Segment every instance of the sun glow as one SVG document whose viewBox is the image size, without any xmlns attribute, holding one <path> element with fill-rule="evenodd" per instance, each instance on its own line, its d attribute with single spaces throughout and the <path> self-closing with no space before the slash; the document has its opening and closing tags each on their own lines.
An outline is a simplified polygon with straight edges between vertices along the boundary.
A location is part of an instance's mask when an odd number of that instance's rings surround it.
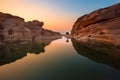
<svg viewBox="0 0 120 80">
<path fill-rule="evenodd" d="M 2 0 L 0 3 L 1 7 L 0 8 L 1 12 L 9 13 L 13 15 L 19 16 L 25 19 L 25 21 L 28 21 L 36 19 L 44 22 L 45 23 L 44 28 L 49 29 L 56 31 L 65 32 L 65 31 L 69 31 L 71 30 L 71 26 L 72 26 L 75 19 L 71 17 L 73 16 L 71 15 L 69 15 L 65 13 L 58 11 L 58 10 L 56 11 L 54 7 L 49 5 L 50 6 L 47 6 L 43 4 L 37 5 L 30 3 L 24 2 L 26 1 L 22 2 L 22 0 Z"/>
</svg>

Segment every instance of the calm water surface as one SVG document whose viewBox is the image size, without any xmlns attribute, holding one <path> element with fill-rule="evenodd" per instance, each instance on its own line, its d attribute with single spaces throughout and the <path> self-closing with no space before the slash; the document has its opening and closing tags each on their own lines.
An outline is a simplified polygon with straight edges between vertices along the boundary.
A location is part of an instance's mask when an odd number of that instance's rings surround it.
<svg viewBox="0 0 120 80">
<path fill-rule="evenodd" d="M 120 80 L 120 59 L 114 59 L 106 55 L 102 54 L 93 56 L 94 54 L 98 54 L 86 48 L 81 46 L 79 46 L 79 44 L 73 42 L 73 44 L 70 39 L 68 43 L 65 38 L 61 38 L 63 39 L 60 39 L 52 41 L 41 41 L 37 43 L 21 44 L 9 45 L 6 47 L 1 48 L 0 55 L 0 80 Z M 89 50 L 85 53 L 81 50 Z M 105 58 L 100 58 L 103 56 Z M 114 62 L 109 62 L 112 61 Z M 78 48 L 77 46 L 78 44 Z M 90 51 L 90 55 L 89 53 Z"/>
</svg>

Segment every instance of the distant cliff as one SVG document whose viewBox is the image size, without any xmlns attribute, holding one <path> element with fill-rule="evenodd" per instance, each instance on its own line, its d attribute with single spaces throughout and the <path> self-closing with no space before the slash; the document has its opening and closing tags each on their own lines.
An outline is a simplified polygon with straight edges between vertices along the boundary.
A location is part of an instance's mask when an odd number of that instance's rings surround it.
<svg viewBox="0 0 120 80">
<path fill-rule="evenodd" d="M 0 43 L 4 42 L 8 42 L 21 41 L 29 41 L 43 39 L 56 38 L 60 38 L 61 34 L 58 32 L 50 31 L 52 30 L 47 30 L 41 27 L 45 24 L 42 22 L 38 22 L 40 21 L 36 20 L 25 22 L 24 19 L 17 16 L 14 16 L 10 14 L 0 12 Z"/>
<path fill-rule="evenodd" d="M 120 3 L 116 4 L 112 6 L 105 8 L 97 10 L 89 14 L 87 14 L 79 18 L 78 19 L 75 23 L 72 29 L 71 34 L 73 37 L 74 38 L 78 40 L 83 40 L 83 41 L 91 39 L 102 41 L 105 41 L 110 42 L 116 45 L 120 45 Z"/>
</svg>

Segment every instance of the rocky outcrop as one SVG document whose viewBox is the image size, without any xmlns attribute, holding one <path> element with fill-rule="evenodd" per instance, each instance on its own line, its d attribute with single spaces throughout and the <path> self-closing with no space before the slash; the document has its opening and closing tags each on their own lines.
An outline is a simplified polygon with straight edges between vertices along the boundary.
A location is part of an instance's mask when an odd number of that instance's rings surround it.
<svg viewBox="0 0 120 80">
<path fill-rule="evenodd" d="M 28 22 L 26 22 L 26 26 L 31 29 L 34 29 L 34 27 L 39 29 L 39 28 L 42 28 L 43 25 L 45 24 L 43 22 L 39 22 L 38 20 L 28 21 Z M 33 26 L 35 26 L 33 27 Z"/>
<path fill-rule="evenodd" d="M 38 22 L 40 21 L 36 20 L 25 22 L 24 19 L 17 16 L 14 16 L 10 14 L 5 13 L 1 13 L 0 11 L 0 43 L 7 42 L 22 41 L 28 41 L 37 40 L 42 38 L 46 35 L 43 34 L 47 34 L 47 37 L 51 37 L 51 36 L 55 38 L 56 38 L 56 36 L 60 38 L 61 34 L 60 36 L 60 33 L 51 31 L 50 30 L 46 30 L 43 28 L 41 27 L 45 24 L 42 22 Z"/>
<path fill-rule="evenodd" d="M 87 14 L 79 18 L 78 19 L 75 23 L 71 32 L 71 34 L 73 37 L 74 38 L 78 40 L 83 40 L 85 41 L 90 39 L 94 39 L 100 41 L 112 42 L 112 43 L 116 45 L 120 45 L 120 3 L 119 3 L 117 4 L 116 4 L 112 6 L 105 8 L 97 10 L 89 14 Z"/>
<path fill-rule="evenodd" d="M 0 13 L 0 42 L 8 42 L 20 40 L 22 41 L 23 40 L 30 40 L 32 36 L 31 35 L 31 31 L 27 28 L 24 26 L 24 22 L 25 23 L 23 18 L 22 18 L 15 16 L 9 15 L 11 14 Z"/>
<path fill-rule="evenodd" d="M 39 22 L 38 20 L 32 20 L 34 21 L 30 21 L 26 22 L 26 27 L 30 29 L 32 32 L 33 39 L 37 40 L 42 39 L 56 38 L 60 38 L 61 36 L 62 35 L 58 32 L 53 31 L 45 29 L 42 27 L 44 24 L 43 22 Z"/>
</svg>

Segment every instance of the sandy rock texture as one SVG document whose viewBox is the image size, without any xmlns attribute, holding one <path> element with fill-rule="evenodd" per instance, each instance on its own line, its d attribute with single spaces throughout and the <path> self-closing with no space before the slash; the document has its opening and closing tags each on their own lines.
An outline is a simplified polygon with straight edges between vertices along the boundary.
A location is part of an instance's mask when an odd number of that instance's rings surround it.
<svg viewBox="0 0 120 80">
<path fill-rule="evenodd" d="M 116 45 L 120 45 L 120 3 L 116 4 L 112 6 L 105 8 L 97 10 L 89 14 L 87 14 L 77 19 L 77 20 L 73 26 L 71 33 L 72 37 L 78 40 L 87 40 L 92 39 L 100 41 L 111 42 Z"/>
</svg>

